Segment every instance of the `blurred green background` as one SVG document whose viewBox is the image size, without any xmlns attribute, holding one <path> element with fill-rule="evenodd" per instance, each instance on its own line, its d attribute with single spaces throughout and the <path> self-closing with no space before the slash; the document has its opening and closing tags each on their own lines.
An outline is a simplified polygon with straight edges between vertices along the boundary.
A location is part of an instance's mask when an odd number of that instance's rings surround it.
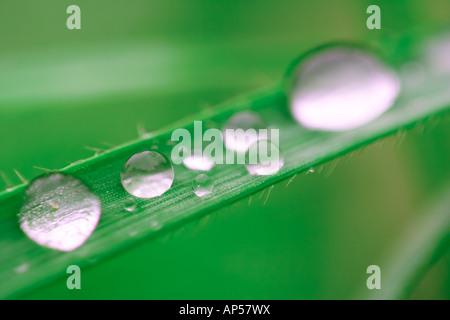
<svg viewBox="0 0 450 320">
<path fill-rule="evenodd" d="M 17 1 L 3 0 L 0 5 L 0 168 L 14 184 L 20 182 L 12 170 L 16 169 L 29 179 L 42 173 L 33 167 L 60 168 L 93 154 L 84 147 L 106 148 L 136 138 L 138 122 L 150 131 L 236 96 L 279 83 L 290 61 L 301 53 L 319 44 L 343 40 L 367 42 L 376 39 L 392 38 L 412 29 L 440 28 L 449 22 L 450 4 L 447 0 L 347 1 L 244 1 L 180 0 L 158 1 Z M 82 291 L 69 291 L 65 286 L 65 270 L 61 270 L 61 279 L 24 297 L 35 298 L 350 298 L 365 288 L 365 268 L 370 264 L 378 264 L 383 268 L 383 258 L 420 208 L 449 177 L 448 168 L 448 119 L 443 119 L 441 124 L 408 134 L 403 144 L 397 144 L 394 137 L 377 149 L 371 146 L 364 152 L 341 162 L 331 174 L 298 177 L 287 188 L 282 184 L 276 185 L 266 203 L 265 195 L 254 195 L 251 203 L 246 199 L 177 230 L 142 244 L 83 271 Z M 417 298 L 450 298 L 449 257 L 448 253 L 421 281 L 413 295 Z M 370 31 L 366 27 L 366 8 L 372 4 L 380 5 L 382 13 L 382 29 Z M 71 3 L 81 7 L 82 30 L 66 29 L 66 9 Z"/>
</svg>

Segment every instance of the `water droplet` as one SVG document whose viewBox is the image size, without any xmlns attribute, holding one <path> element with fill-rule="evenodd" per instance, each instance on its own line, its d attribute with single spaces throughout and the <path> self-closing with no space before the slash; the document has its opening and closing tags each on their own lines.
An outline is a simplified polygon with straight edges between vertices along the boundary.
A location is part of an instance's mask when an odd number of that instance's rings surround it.
<svg viewBox="0 0 450 320">
<path fill-rule="evenodd" d="M 328 47 L 307 56 L 297 69 L 294 76 L 291 97 L 291 112 L 296 120 L 304 126 L 313 129 L 335 131 L 344 131 L 361 126 L 375 119 L 391 107 L 399 92 L 400 86 L 399 81 L 395 73 L 388 68 L 373 56 L 359 49 L 341 46 L 342 47 Z"/>
<path fill-rule="evenodd" d="M 129 212 L 131 212 L 135 210 L 136 208 L 136 201 L 135 199 L 130 197 L 131 198 L 126 199 L 124 203 L 124 209 Z"/>
<path fill-rule="evenodd" d="M 210 194 L 214 187 L 212 182 L 210 178 L 205 174 L 201 174 L 196 177 L 194 182 L 193 185 L 194 192 L 198 197 L 202 197 L 207 195 Z"/>
<path fill-rule="evenodd" d="M 33 181 L 25 192 L 25 200 L 23 205 L 19 214 L 20 223 L 20 227 L 30 239 L 43 246 L 63 251 L 71 251 L 82 245 L 92 233 L 96 227 L 101 215 L 101 207 L 100 200 L 79 180 L 72 177 L 57 173 Z"/>
<path fill-rule="evenodd" d="M 145 151 L 134 155 L 127 161 L 121 174 L 121 182 L 126 191 L 132 195 L 139 198 L 151 198 L 160 196 L 170 189 L 174 179 L 174 171 L 170 162 L 162 155 L 154 151 Z"/>
<path fill-rule="evenodd" d="M 315 172 L 314 168 L 309 168 L 307 172 L 307 173 L 311 174 L 309 173 L 314 173 Z"/>
<path fill-rule="evenodd" d="M 251 175 L 272 175 L 278 172 L 282 168 L 284 164 L 284 160 L 277 145 L 273 143 L 269 140 L 259 140 L 250 146 L 246 155 L 246 167 L 248 171 Z"/>
<path fill-rule="evenodd" d="M 191 170 L 202 171 L 210 171 L 214 165 L 215 164 L 213 158 L 212 160 L 209 156 L 203 155 L 198 156 L 194 152 L 191 156 L 184 158 L 183 163 L 187 168 Z"/>
<path fill-rule="evenodd" d="M 243 111 L 232 116 L 226 123 L 223 128 L 223 135 L 226 148 L 241 153 L 246 152 L 250 146 L 252 144 L 259 139 L 258 133 L 260 129 L 265 129 L 266 127 L 259 115 L 252 111 Z"/>
<path fill-rule="evenodd" d="M 22 274 L 28 271 L 29 267 L 29 264 L 27 263 L 23 263 L 25 264 L 22 264 L 14 268 L 14 272 L 18 274 Z"/>
</svg>

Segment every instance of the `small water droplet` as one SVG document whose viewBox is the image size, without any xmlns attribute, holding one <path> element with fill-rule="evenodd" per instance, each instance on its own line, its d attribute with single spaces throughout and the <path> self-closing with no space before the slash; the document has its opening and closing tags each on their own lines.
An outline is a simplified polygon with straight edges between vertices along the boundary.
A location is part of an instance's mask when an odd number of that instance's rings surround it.
<svg viewBox="0 0 450 320">
<path fill-rule="evenodd" d="M 266 129 L 265 124 L 257 113 L 252 111 L 243 111 L 232 116 L 226 123 L 223 128 L 223 135 L 226 148 L 241 153 L 245 153 L 252 144 L 259 139 L 258 133 L 260 129 Z M 229 129 L 233 131 L 226 131 Z"/>
<path fill-rule="evenodd" d="M 345 131 L 361 126 L 375 119 L 391 107 L 400 90 L 400 82 L 394 72 L 373 56 L 359 49 L 341 46 L 335 46 L 322 49 L 306 56 L 297 69 L 294 77 L 290 95 L 292 116 L 302 125 L 311 129 L 334 131 Z"/>
<path fill-rule="evenodd" d="M 201 174 L 196 177 L 194 182 L 193 185 L 194 192 L 198 197 L 202 197 L 207 195 L 210 194 L 214 187 L 213 183 L 209 177 L 205 174 Z"/>
<path fill-rule="evenodd" d="M 23 263 L 25 264 L 22 264 L 14 268 L 14 272 L 18 274 L 22 274 L 28 271 L 29 267 L 29 264 L 27 263 Z"/>
<path fill-rule="evenodd" d="M 150 224 L 150 229 L 154 231 L 158 230 L 162 228 L 162 224 L 160 222 L 156 221 L 152 221 Z"/>
<path fill-rule="evenodd" d="M 159 139 L 157 138 L 153 138 L 155 139 L 152 139 L 150 148 L 148 149 L 155 151 L 159 150 L 161 145 L 161 143 Z"/>
<path fill-rule="evenodd" d="M 314 173 L 315 171 L 315 169 L 313 168 L 309 168 L 307 172 L 307 173 L 311 174 L 309 173 Z"/>
<path fill-rule="evenodd" d="M 215 164 L 213 159 L 206 155 L 200 155 L 200 156 L 193 153 L 192 155 L 183 159 L 183 163 L 187 168 L 191 170 L 202 171 L 210 171 Z"/>
<path fill-rule="evenodd" d="M 49 208 L 49 211 L 54 212 L 58 211 L 59 207 L 59 206 L 55 201 L 51 200 L 50 200 L 46 202 L 48 203 L 47 204 Z M 58 192 L 59 195 L 62 195 L 62 192 Z"/>
<path fill-rule="evenodd" d="M 170 162 L 162 155 L 154 151 L 145 151 L 134 155 L 126 162 L 121 173 L 121 182 L 126 191 L 132 195 L 139 198 L 151 198 L 160 196 L 170 189 L 174 179 L 174 171 Z"/>
<path fill-rule="evenodd" d="M 272 175 L 278 172 L 282 168 L 284 164 L 284 160 L 277 145 L 273 143 L 269 140 L 259 140 L 250 146 L 246 155 L 246 167 L 248 171 L 251 175 Z"/>
<path fill-rule="evenodd" d="M 407 62 L 402 66 L 401 71 L 400 70 L 401 74 L 402 86 L 412 88 L 417 87 L 423 83 L 425 78 L 425 72 L 423 67 L 421 64 L 414 62 Z"/>
<path fill-rule="evenodd" d="M 135 210 L 136 208 L 136 200 L 133 198 L 129 197 L 129 198 L 125 200 L 124 205 L 124 209 L 129 212 L 131 212 Z"/>
<path fill-rule="evenodd" d="M 208 214 L 207 215 L 200 219 L 199 223 L 198 221 L 198 226 L 202 228 L 208 226 L 206 225 L 210 224 L 212 219 L 211 220 L 211 216 L 212 215 Z"/>
<path fill-rule="evenodd" d="M 131 229 L 128 233 L 129 236 L 131 237 L 135 237 L 138 233 L 138 231 L 134 229 L 132 231 Z"/>
<path fill-rule="evenodd" d="M 34 180 L 29 186 L 25 193 L 25 200 L 23 205 L 19 214 L 20 227 L 30 239 L 43 246 L 62 251 L 71 251 L 82 245 L 92 233 L 96 227 L 101 215 L 101 206 L 100 201 L 80 180 L 59 173 Z"/>
<path fill-rule="evenodd" d="M 207 120 L 205 123 L 205 128 L 209 129 L 212 128 L 219 128 L 219 123 L 215 121 L 211 120 Z"/>
</svg>

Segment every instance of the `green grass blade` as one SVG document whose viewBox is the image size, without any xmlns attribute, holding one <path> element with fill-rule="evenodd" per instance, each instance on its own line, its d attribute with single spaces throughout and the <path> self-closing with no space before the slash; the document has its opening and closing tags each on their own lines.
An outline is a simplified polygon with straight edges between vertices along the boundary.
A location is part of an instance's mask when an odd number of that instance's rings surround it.
<svg viewBox="0 0 450 320">
<path fill-rule="evenodd" d="M 17 216 L 26 186 L 21 185 L 0 194 L 0 245 L 2 251 L 0 257 L 0 298 L 13 296 L 58 276 L 58 272 L 67 265 L 76 264 L 83 266 L 125 248 L 142 239 L 157 235 L 182 223 L 242 198 L 290 177 L 295 174 L 321 164 L 386 136 L 411 127 L 425 120 L 448 112 L 450 97 L 450 77 L 427 78 L 419 88 L 405 89 L 393 108 L 377 119 L 363 127 L 351 131 L 334 133 L 308 131 L 301 127 L 290 118 L 287 111 L 287 100 L 281 86 L 225 103 L 210 111 L 206 111 L 180 123 L 175 123 L 154 133 L 152 138 L 142 138 L 99 155 L 73 164 L 61 170 L 82 180 L 102 201 L 102 217 L 96 230 L 82 247 L 72 252 L 62 253 L 40 247 L 27 238 L 19 228 Z M 219 165 L 209 175 L 216 185 L 210 197 L 198 199 L 193 193 L 192 182 L 196 173 L 175 166 L 176 179 L 171 189 L 161 197 L 147 200 L 138 200 L 138 212 L 128 213 L 124 210 L 124 203 L 129 196 L 122 187 L 119 174 L 125 161 L 133 154 L 158 145 L 158 151 L 170 157 L 171 146 L 167 144 L 172 130 L 181 127 L 192 129 L 192 120 L 200 120 L 220 126 L 235 112 L 250 109 L 258 112 L 265 121 L 280 130 L 280 146 L 286 165 L 274 176 L 250 176 L 243 165 Z M 28 272 L 17 274 L 14 270 L 26 263 Z"/>
</svg>

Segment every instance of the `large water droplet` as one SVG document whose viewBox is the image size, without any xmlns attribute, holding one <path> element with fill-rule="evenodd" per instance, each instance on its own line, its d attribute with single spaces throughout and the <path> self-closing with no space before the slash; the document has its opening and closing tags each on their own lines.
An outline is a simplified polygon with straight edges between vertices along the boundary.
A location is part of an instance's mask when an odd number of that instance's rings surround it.
<svg viewBox="0 0 450 320">
<path fill-rule="evenodd" d="M 49 176 L 37 179 L 31 183 L 25 193 L 25 200 L 23 205 L 19 214 L 21 228 L 29 238 L 43 246 L 63 251 L 71 251 L 77 248 L 83 244 L 95 229 L 101 214 L 101 207 L 100 200 L 81 181 L 70 176 L 66 176 L 62 174 L 57 173 Z"/>
<path fill-rule="evenodd" d="M 423 59 L 426 66 L 432 73 L 440 75 L 450 72 L 450 33 L 446 33 L 434 37 L 427 41 L 423 47 L 422 51 Z"/>
<path fill-rule="evenodd" d="M 391 107 L 399 92 L 400 85 L 396 74 L 384 65 L 373 56 L 359 49 L 341 46 L 325 48 L 307 56 L 298 67 L 294 76 L 291 97 L 291 111 L 294 117 L 298 122 L 306 127 L 313 129 L 335 131 L 342 131 L 352 129 L 363 125 L 375 119 Z"/>
<path fill-rule="evenodd" d="M 22 264 L 14 268 L 14 272 L 20 274 L 22 274 L 28 271 L 29 267 L 30 267 L 28 263 L 23 263 L 25 264 Z"/>
<path fill-rule="evenodd" d="M 143 198 L 151 198 L 160 196 L 170 189 L 174 179 L 174 171 L 170 162 L 162 155 L 154 151 L 145 151 L 134 155 L 127 161 L 121 174 L 121 181 L 123 186 L 127 192 L 136 197 Z"/>
<path fill-rule="evenodd" d="M 260 129 L 264 129 L 266 128 L 264 123 L 258 114 L 252 111 L 243 111 L 232 116 L 226 123 L 223 128 L 223 135 L 226 148 L 241 153 L 245 153 L 248 149 L 250 145 L 259 139 L 258 133 Z"/>
<path fill-rule="evenodd" d="M 275 144 L 268 140 L 259 140 L 250 146 L 246 155 L 246 167 L 248 171 L 251 175 L 272 175 L 278 172 L 282 168 L 284 164 L 284 160 L 280 153 L 279 147 Z"/>
<path fill-rule="evenodd" d="M 196 177 L 194 182 L 193 185 L 194 192 L 198 197 L 202 197 L 207 195 L 210 194 L 214 187 L 213 183 L 209 177 L 205 174 L 201 174 Z"/>
<path fill-rule="evenodd" d="M 212 160 L 209 156 L 203 155 L 197 155 L 194 153 L 188 157 L 184 158 L 183 163 L 187 168 L 191 170 L 202 171 L 210 171 L 214 165 L 215 164 L 213 158 Z"/>
</svg>

